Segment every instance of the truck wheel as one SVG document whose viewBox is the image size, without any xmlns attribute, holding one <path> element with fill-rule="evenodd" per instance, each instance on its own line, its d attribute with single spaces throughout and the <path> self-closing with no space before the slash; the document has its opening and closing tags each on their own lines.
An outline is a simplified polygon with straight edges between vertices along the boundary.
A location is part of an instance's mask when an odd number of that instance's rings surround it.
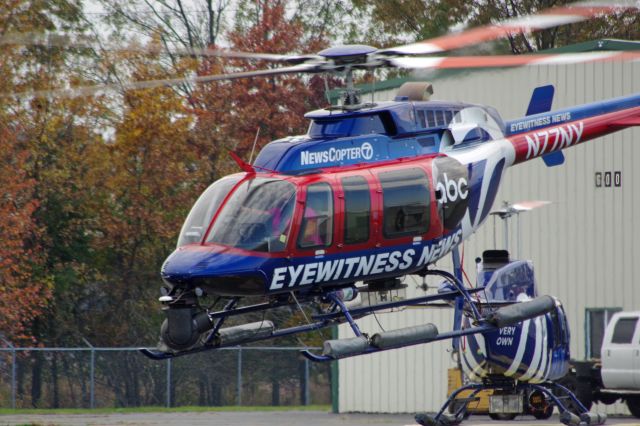
<svg viewBox="0 0 640 426">
<path fill-rule="evenodd" d="M 493 420 L 509 421 L 514 419 L 518 415 L 514 413 L 489 413 L 489 417 Z"/>
<path fill-rule="evenodd" d="M 629 396 L 627 397 L 626 398 L 626 403 L 629 410 L 634 417 L 639 418 L 640 418 L 640 397 L 638 396 Z"/>
</svg>

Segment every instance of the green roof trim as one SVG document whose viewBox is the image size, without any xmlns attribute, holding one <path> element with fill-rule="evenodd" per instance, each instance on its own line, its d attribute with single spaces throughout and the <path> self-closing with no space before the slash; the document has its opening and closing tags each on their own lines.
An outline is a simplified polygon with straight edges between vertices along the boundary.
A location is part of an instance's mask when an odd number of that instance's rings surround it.
<svg viewBox="0 0 640 426">
<path fill-rule="evenodd" d="M 632 41 L 613 39 L 601 39 L 599 40 L 589 41 L 545 50 L 546 53 L 574 53 L 596 51 L 629 51 L 640 50 L 640 41 Z"/>
<path fill-rule="evenodd" d="M 541 51 L 536 53 L 576 53 L 596 51 L 633 51 L 640 50 L 640 41 L 632 41 L 613 39 L 600 39 L 598 40 L 588 41 Z M 413 81 L 422 81 L 426 80 L 431 81 L 458 74 L 490 70 L 495 68 L 477 68 L 473 69 L 462 69 L 440 70 L 434 71 L 428 78 L 421 78 L 417 76 L 402 77 L 398 77 L 383 81 L 376 82 L 375 84 L 371 83 L 356 85 L 363 95 L 375 91 L 387 90 L 400 87 L 403 83 Z M 327 92 L 332 105 L 336 104 L 340 97 L 342 89 L 334 89 Z"/>
</svg>

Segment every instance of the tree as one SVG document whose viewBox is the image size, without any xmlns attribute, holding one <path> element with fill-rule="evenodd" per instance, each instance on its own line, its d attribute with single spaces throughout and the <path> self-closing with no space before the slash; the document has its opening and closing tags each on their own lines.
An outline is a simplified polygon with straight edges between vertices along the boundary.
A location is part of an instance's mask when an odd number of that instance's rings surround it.
<svg viewBox="0 0 640 426">
<path fill-rule="evenodd" d="M 283 137 L 302 133 L 306 130 L 307 122 L 303 116 L 305 112 L 325 104 L 322 80 L 318 77 L 307 78 L 299 76 L 275 76 L 266 78 L 260 77 L 202 85 L 193 93 L 198 134 L 208 139 L 218 152 L 227 148 L 248 156 L 251 151 L 254 138 L 259 135 L 257 150 L 266 142 Z M 265 52 L 282 54 L 316 52 L 326 45 L 326 40 L 306 37 L 300 20 L 286 18 L 286 1 L 257 1 L 250 12 L 240 14 L 234 31 L 228 35 L 233 50 L 252 52 Z M 234 61 L 224 66 L 215 59 L 210 59 L 203 62 L 197 72 L 201 75 L 215 74 L 223 71 L 245 71 L 282 66 L 259 61 L 253 63 Z M 228 156 L 224 154 L 221 161 L 228 163 Z"/>
<path fill-rule="evenodd" d="M 32 328 L 48 303 L 52 288 L 53 274 L 49 266 L 47 244 L 48 225 L 41 217 L 48 209 L 46 195 L 48 182 L 43 179 L 44 170 L 50 165 L 47 160 L 54 158 L 42 142 L 53 142 L 52 134 L 64 134 L 64 129 L 56 126 L 61 122 L 49 121 L 48 103 L 38 100 L 28 103 L 18 97 L 12 97 L 11 93 L 29 88 L 33 89 L 46 87 L 64 79 L 69 74 L 58 72 L 65 67 L 65 55 L 35 46 L 25 48 L 13 45 L 3 45 L 0 66 L 3 78 L 0 84 L 3 106 L 0 116 L 0 131 L 3 135 L 2 158 L 2 177 L 6 195 L 3 201 L 3 239 L 7 241 L 3 248 L 9 251 L 1 256 L 9 265 L 2 269 L 3 291 L 8 293 L 19 288 L 23 295 L 5 296 L 0 303 L 7 303 L 12 312 L 2 316 L 10 322 L 15 315 L 14 327 L 2 327 L 11 339 L 20 337 L 41 340 L 41 336 Z M 19 0 L 12 0 L 0 15 L 0 34 L 54 30 L 59 26 L 70 26 L 79 20 L 79 5 L 65 0 L 31 2 Z"/>
<path fill-rule="evenodd" d="M 34 213 L 39 203 L 34 199 L 35 181 L 28 176 L 25 169 L 28 159 L 28 152 L 21 148 L 16 136 L 16 131 L 5 122 L 0 121 L 0 136 L 3 142 L 0 146 L 0 185 L 3 189 L 3 194 L 0 198 L 0 233 L 3 237 L 0 247 L 0 328 L 4 338 L 16 344 L 26 342 L 33 343 L 30 327 L 32 323 L 45 309 L 51 290 L 51 282 L 38 274 L 43 258 L 38 242 L 42 230 L 35 221 Z"/>
</svg>

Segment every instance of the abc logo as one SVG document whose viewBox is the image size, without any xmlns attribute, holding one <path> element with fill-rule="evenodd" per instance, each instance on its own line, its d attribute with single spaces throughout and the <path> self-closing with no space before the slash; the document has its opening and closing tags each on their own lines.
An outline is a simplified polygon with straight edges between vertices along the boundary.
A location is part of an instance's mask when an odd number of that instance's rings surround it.
<svg viewBox="0 0 640 426">
<path fill-rule="evenodd" d="M 441 157 L 434 160 L 434 188 L 438 203 L 438 209 L 443 225 L 446 230 L 453 230 L 459 225 L 467 211 L 469 200 L 471 197 L 471 188 L 469 188 L 469 184 L 467 168 L 454 159 L 449 157 Z"/>
<path fill-rule="evenodd" d="M 441 204 L 451 202 L 455 202 L 459 200 L 465 200 L 468 195 L 467 180 L 462 177 L 456 180 L 448 178 L 447 173 L 443 173 L 441 181 L 439 178 L 436 188 L 440 195 L 437 201 Z"/>
</svg>

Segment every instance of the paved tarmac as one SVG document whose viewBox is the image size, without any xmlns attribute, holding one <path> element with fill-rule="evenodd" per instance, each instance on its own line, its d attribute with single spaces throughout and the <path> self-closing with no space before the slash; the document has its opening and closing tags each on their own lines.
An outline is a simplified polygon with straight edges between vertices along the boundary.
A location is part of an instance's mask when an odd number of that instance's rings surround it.
<svg viewBox="0 0 640 426">
<path fill-rule="evenodd" d="M 96 426 L 158 425 L 169 426 L 187 425 L 200 426 L 208 425 L 225 426 L 366 426 L 397 426 L 416 425 L 412 415 L 338 414 L 310 411 L 285 411 L 281 412 L 221 412 L 141 413 L 113 414 L 80 414 L 66 415 L 60 414 L 42 415 L 0 415 L 0 425 L 30 425 L 49 426 L 58 425 L 83 426 L 87 425 Z M 461 425 L 485 426 L 508 425 L 530 426 L 549 425 L 560 425 L 556 414 L 550 420 L 538 421 L 530 416 L 519 417 L 512 421 L 492 421 L 486 416 L 472 416 Z M 618 417 L 608 419 L 606 425 L 633 425 L 640 426 L 640 419 Z"/>
</svg>

